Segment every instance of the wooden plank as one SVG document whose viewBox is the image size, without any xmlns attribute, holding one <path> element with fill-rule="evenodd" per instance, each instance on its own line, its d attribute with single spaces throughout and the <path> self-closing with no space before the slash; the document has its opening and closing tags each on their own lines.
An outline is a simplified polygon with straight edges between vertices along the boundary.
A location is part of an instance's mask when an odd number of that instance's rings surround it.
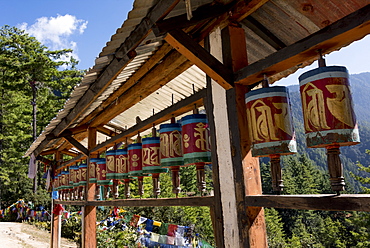
<svg viewBox="0 0 370 248">
<path fill-rule="evenodd" d="M 192 64 L 186 63 L 187 59 L 181 55 L 181 54 L 174 50 L 168 56 L 164 61 L 153 68 L 150 74 L 145 75 L 140 81 L 136 83 L 134 87 L 129 88 L 126 92 L 116 99 L 116 101 L 108 107 L 103 110 L 90 124 L 90 126 L 95 127 L 100 126 L 108 122 L 116 116 L 129 108 L 170 81 L 177 76 L 177 73 L 172 73 L 179 69 L 184 70 L 190 67 Z"/>
<path fill-rule="evenodd" d="M 90 114 L 81 121 L 81 124 L 87 123 L 99 114 L 102 110 L 106 108 L 113 103 L 114 104 L 117 99 L 126 91 L 136 83 L 147 73 L 163 59 L 172 49 L 172 48 L 168 43 L 164 43 L 145 63 L 145 64 L 140 67 L 129 79 L 116 90 L 96 109 Z"/>
<path fill-rule="evenodd" d="M 246 206 L 280 208 L 290 209 L 313 210 L 336 211 L 361 211 L 370 212 L 370 194 L 344 194 L 340 195 L 328 194 L 321 194 L 319 195 L 266 195 L 246 196 Z"/>
<path fill-rule="evenodd" d="M 81 154 L 70 151 L 66 150 L 64 150 L 59 151 L 63 154 L 70 156 L 75 157 Z"/>
<path fill-rule="evenodd" d="M 223 232 L 220 237 L 223 243 L 222 247 L 243 247 L 240 242 L 239 235 L 239 229 L 237 211 L 237 202 L 236 200 L 234 180 L 235 176 L 232 161 L 232 153 L 230 141 L 231 137 L 230 137 L 226 97 L 226 90 L 213 80 L 207 83 L 207 89 L 210 93 L 206 96 L 210 98 L 211 103 L 206 106 L 211 106 L 212 114 L 207 107 L 207 114 L 213 116 L 213 120 L 210 124 L 212 145 L 212 155 L 214 152 L 217 159 L 218 165 L 213 169 L 213 173 L 218 173 L 218 185 L 219 191 L 218 193 L 220 198 L 218 202 L 219 214 L 222 216 L 217 216 L 223 224 L 218 228 L 222 228 Z M 222 60 L 222 52 L 221 31 L 218 27 L 209 35 L 209 45 L 210 53 L 217 58 Z M 214 164 L 214 157 L 212 157 L 212 164 Z M 217 242 L 222 242 L 218 240 Z"/>
<path fill-rule="evenodd" d="M 148 14 L 135 28 L 131 33 L 129 37 L 125 40 L 115 54 L 116 58 L 120 58 L 139 45 L 145 38 L 149 33 L 154 24 L 159 21 L 163 19 L 177 4 L 181 0 L 159 0 L 155 7 L 154 5 Z"/>
<path fill-rule="evenodd" d="M 226 93 L 228 116 L 231 138 L 231 146 L 233 147 L 232 162 L 233 162 L 235 191 L 236 196 L 237 216 L 238 220 L 247 220 L 244 222 L 238 221 L 240 233 L 241 247 L 268 247 L 263 208 L 247 207 L 247 211 L 245 211 L 244 200 L 245 194 L 249 195 L 262 194 L 262 188 L 258 158 L 252 157 L 250 148 L 251 142 L 247 127 L 248 124 L 246 116 L 245 105 L 245 94 L 248 90 L 247 86 L 240 85 L 236 85 L 233 89 L 228 90 Z M 247 50 L 244 30 L 241 27 L 229 26 L 222 30 L 223 54 L 224 63 L 235 71 L 248 65 Z"/>
<path fill-rule="evenodd" d="M 71 136 L 67 136 L 63 138 L 65 138 L 65 139 L 81 152 L 86 155 L 87 155 L 88 157 L 89 153 L 88 149 L 84 146 Z"/>
<path fill-rule="evenodd" d="M 188 59 L 196 65 L 215 81 L 220 84 L 223 88 L 228 89 L 232 88 L 233 84 L 233 73 L 218 60 L 214 57 L 196 42 L 185 33 L 181 30 L 172 30 L 166 35 L 164 39 L 174 48 L 182 54 Z"/>
<path fill-rule="evenodd" d="M 236 83 L 249 85 L 262 80 L 265 74 L 270 76 L 283 71 L 307 61 L 316 59 L 318 55 L 317 50 L 321 49 L 324 54 L 329 53 L 360 39 L 370 33 L 370 4 L 355 12 L 309 36 L 268 56 L 268 57 L 245 67 L 235 73 Z"/>
<path fill-rule="evenodd" d="M 202 206 L 214 206 L 214 196 L 205 196 L 203 197 L 191 197 L 169 198 L 152 198 L 140 199 L 136 198 L 132 199 L 120 199 L 101 201 L 56 201 L 60 204 L 67 205 L 82 205 L 84 204 L 88 206 L 113 206 L 136 207 L 142 207 L 165 206 L 195 206 L 193 207 Z"/>
<path fill-rule="evenodd" d="M 261 7 L 267 2 L 270 0 L 240 0 L 235 3 L 235 4 L 231 10 L 232 15 L 230 15 L 230 22 L 239 22 L 244 19 L 251 14 Z"/>
</svg>

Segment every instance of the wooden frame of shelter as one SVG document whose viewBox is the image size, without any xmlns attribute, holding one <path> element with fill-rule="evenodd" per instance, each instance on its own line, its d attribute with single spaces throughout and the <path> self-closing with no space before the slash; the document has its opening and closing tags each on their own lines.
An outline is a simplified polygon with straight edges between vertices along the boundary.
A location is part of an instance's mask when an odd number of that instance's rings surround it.
<svg viewBox="0 0 370 248">
<path fill-rule="evenodd" d="M 205 106 L 210 125 L 212 138 L 212 156 L 214 188 L 214 196 L 160 199 L 120 199 L 105 201 L 94 201 L 95 184 L 89 183 L 87 187 L 85 201 L 64 201 L 54 200 L 53 204 L 79 205 L 84 207 L 83 216 L 83 247 L 96 247 L 96 206 L 209 206 L 211 210 L 217 247 L 267 247 L 267 242 L 263 207 L 299 209 L 370 211 L 370 195 L 262 195 L 258 159 L 251 156 L 245 109 L 244 95 L 266 76 L 273 82 L 316 60 L 318 49 L 327 54 L 362 38 L 370 33 L 370 6 L 367 0 L 351 0 L 344 7 L 339 0 L 324 1 L 262 0 L 221 0 L 185 1 L 190 7 L 180 0 L 135 0 L 133 11 L 146 12 L 138 18 L 129 15 L 128 20 L 137 21 L 131 25 L 126 23 L 115 34 L 99 56 L 94 67 L 87 72 L 81 85 L 76 88 L 65 108 L 32 145 L 26 154 L 39 156 L 55 154 L 56 165 L 55 170 L 61 170 L 79 161 L 92 158 L 107 148 L 150 128 L 154 123 L 158 124 L 190 111 L 194 105 Z M 117 124 L 111 120 L 141 103 L 152 94 L 195 66 L 206 74 L 203 84 L 193 92 L 183 94 L 176 103 L 159 107 L 154 115 L 139 116 L 144 120 L 126 126 Z M 60 217 L 52 216 L 52 248 L 59 247 L 60 231 Z M 62 161 L 62 153 L 74 157 L 68 161 Z M 108 140 L 98 141 L 100 133 L 109 136 Z M 123 29 L 127 26 L 131 27 L 127 35 Z M 167 88 L 167 98 L 171 98 L 171 90 Z"/>
</svg>

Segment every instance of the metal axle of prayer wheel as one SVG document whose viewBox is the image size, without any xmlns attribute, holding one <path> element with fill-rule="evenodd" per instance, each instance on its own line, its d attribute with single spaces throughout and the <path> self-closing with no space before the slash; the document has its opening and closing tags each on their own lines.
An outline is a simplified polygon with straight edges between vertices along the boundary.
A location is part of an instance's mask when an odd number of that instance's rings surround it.
<svg viewBox="0 0 370 248">
<path fill-rule="evenodd" d="M 156 129 L 153 124 L 152 133 L 152 137 L 144 138 L 142 140 L 142 145 L 143 167 L 143 172 L 147 174 L 152 174 L 153 191 L 153 195 L 157 198 L 161 191 L 160 188 L 160 184 L 159 179 L 160 173 L 165 173 L 169 170 L 161 167 L 160 162 L 160 137 L 157 137 L 157 133 Z"/>
<path fill-rule="evenodd" d="M 345 185 L 343 167 L 339 157 L 340 151 L 340 146 L 348 146 L 360 143 L 359 132 L 353 108 L 353 104 L 350 89 L 348 72 L 346 68 L 341 66 L 327 66 L 320 52 L 319 67 L 304 73 L 299 78 L 300 89 L 307 148 L 326 148 L 327 152 L 327 158 L 331 187 L 338 195 L 345 190 Z"/>
<path fill-rule="evenodd" d="M 281 155 L 289 155 L 297 152 L 297 148 L 294 129 L 293 129 L 288 89 L 283 86 L 270 87 L 267 78 L 263 82 L 263 88 L 251 91 L 245 94 L 246 107 L 248 122 L 248 126 L 249 132 L 252 142 L 251 148 L 253 157 L 270 157 L 270 162 L 272 182 L 272 188 L 278 195 L 282 191 L 284 186 L 282 178 L 281 161 L 280 162 Z"/>
<path fill-rule="evenodd" d="M 172 180 L 173 192 L 178 198 L 178 194 L 181 192 L 180 181 L 180 166 L 183 165 L 182 147 L 181 136 L 181 124 L 177 123 L 176 122 L 174 117 L 171 118 L 171 123 L 165 124 L 160 125 L 160 160 L 162 168 L 168 168 L 171 170 Z"/>
<path fill-rule="evenodd" d="M 125 147 L 124 149 L 120 149 L 116 150 L 116 159 L 115 157 L 116 165 L 116 172 L 117 170 L 116 178 L 119 180 L 123 180 L 124 182 L 124 195 L 127 200 L 130 196 L 130 186 L 129 184 L 131 179 L 130 178 L 128 174 L 129 170 L 129 163 L 128 152 L 127 145 L 128 147 L 127 139 L 126 137 Z"/>
<path fill-rule="evenodd" d="M 184 166 L 194 165 L 196 166 L 197 182 L 197 187 L 202 196 L 206 190 L 205 165 L 211 163 L 210 135 L 210 132 L 208 128 L 208 123 L 206 114 L 199 114 L 198 109 L 195 107 L 192 115 L 187 115 L 181 119 L 182 131 L 183 162 Z"/>
<path fill-rule="evenodd" d="M 144 193 L 143 181 L 144 175 L 142 167 L 142 140 L 140 135 L 139 132 L 135 143 L 128 145 L 129 164 L 130 168 L 128 174 L 132 177 L 136 177 L 138 181 L 138 194 L 140 195 L 140 199 Z"/>
</svg>

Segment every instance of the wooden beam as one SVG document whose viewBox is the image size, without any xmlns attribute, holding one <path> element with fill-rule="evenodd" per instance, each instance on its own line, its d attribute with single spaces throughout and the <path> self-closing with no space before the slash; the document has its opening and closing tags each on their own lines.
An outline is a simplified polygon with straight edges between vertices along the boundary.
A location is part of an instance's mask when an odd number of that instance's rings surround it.
<svg viewBox="0 0 370 248">
<path fill-rule="evenodd" d="M 66 150 L 63 150 L 59 152 L 62 152 L 60 153 L 70 156 L 75 157 L 81 154 L 70 151 Z"/>
<path fill-rule="evenodd" d="M 114 104 L 112 104 L 101 112 L 90 124 L 90 126 L 95 127 L 100 126 L 108 122 L 116 116 L 126 110 L 164 85 L 170 81 L 178 75 L 180 69 L 180 73 L 190 67 L 191 65 L 184 56 L 183 56 L 175 50 L 168 55 L 164 61 L 153 68 L 150 74 L 145 75 L 140 81 L 136 83 L 134 87 L 129 88 L 124 94 L 117 98 Z"/>
<path fill-rule="evenodd" d="M 81 161 L 85 160 L 87 157 L 86 155 L 82 154 L 79 155 L 70 160 L 64 162 L 64 163 L 60 165 L 55 169 L 60 170 L 61 170 L 69 166 Z"/>
<path fill-rule="evenodd" d="M 202 70 L 209 76 L 222 86 L 223 88 L 228 89 L 232 88 L 233 84 L 233 73 L 218 60 L 214 57 L 196 42 L 185 33 L 181 30 L 172 30 L 166 35 L 164 39 L 174 48 L 178 51 L 184 56 L 196 65 Z"/>
<path fill-rule="evenodd" d="M 112 137 L 117 135 L 118 133 L 110 129 L 106 128 L 103 126 L 99 126 L 98 128 L 97 126 L 97 131 L 107 136 Z"/>
<path fill-rule="evenodd" d="M 163 36 L 168 32 L 175 29 L 180 29 L 187 28 L 200 23 L 205 22 L 211 19 L 216 18 L 225 13 L 231 8 L 232 4 L 225 5 L 217 3 L 210 3 L 201 6 L 192 12 L 193 17 L 189 21 L 187 15 L 187 14 L 177 16 L 160 21 L 156 22 L 152 29 L 156 36 Z"/>
<path fill-rule="evenodd" d="M 230 11 L 231 14 L 229 18 L 231 22 L 239 22 L 241 21 L 254 12 L 259 8 L 269 1 L 270 0 L 238 0 Z"/>
<path fill-rule="evenodd" d="M 63 137 L 76 148 L 84 154 L 88 156 L 89 154 L 89 153 L 88 149 L 84 146 L 71 136 L 65 136 L 67 137 Z"/>
<path fill-rule="evenodd" d="M 268 56 L 268 57 L 245 67 L 235 73 L 236 83 L 249 85 L 262 80 L 265 74 L 266 75 L 270 76 L 283 71 L 307 61 L 316 59 L 318 55 L 317 49 L 321 49 L 324 54 L 329 53 L 360 39 L 370 33 L 370 4 L 369 4 L 332 24 L 309 36 Z"/>
<path fill-rule="evenodd" d="M 202 206 L 214 206 L 214 196 L 205 196 L 203 197 L 191 197 L 169 198 L 160 198 L 156 199 L 152 198 L 140 199 L 121 199 L 101 201 L 55 201 L 59 204 L 68 205 L 77 205 L 98 206 L 115 206 L 136 207 L 140 207 L 169 206 L 195 206 L 193 207 Z"/>
<path fill-rule="evenodd" d="M 38 155 L 36 159 L 38 159 L 36 160 L 46 165 L 48 165 L 52 163 L 52 161 L 39 155 L 39 157 Z"/>
<path fill-rule="evenodd" d="M 96 232 L 96 206 L 84 206 L 83 211 L 83 223 L 82 238 L 83 248 L 93 248 L 97 247 Z M 90 183 L 90 169 L 91 171 L 89 158 L 88 156 L 87 163 L 87 185 L 85 188 L 85 197 L 86 201 L 91 201 L 95 200 L 96 183 Z M 90 150 L 96 146 L 97 136 L 97 132 L 96 128 L 89 127 L 88 132 L 88 149 Z"/>
<path fill-rule="evenodd" d="M 361 211 L 370 212 L 370 194 L 348 194 L 338 195 L 322 194 L 320 195 L 266 195 L 246 196 L 246 206 L 277 208 L 311 210 L 338 211 Z"/>
<path fill-rule="evenodd" d="M 251 150 L 251 139 L 247 130 L 248 123 L 245 108 L 245 94 L 248 90 L 247 86 L 240 85 L 236 85 L 233 89 L 228 90 L 226 93 L 228 116 L 231 138 L 231 145 L 233 148 L 232 161 L 233 163 L 235 191 L 237 204 L 237 215 L 238 220 L 244 220 L 246 222 L 238 221 L 240 233 L 241 247 L 268 247 L 266 229 L 263 208 L 247 207 L 247 211 L 245 211 L 244 200 L 245 194 L 250 195 L 262 194 L 262 186 L 260 178 L 259 159 L 252 157 Z M 248 61 L 245 34 L 244 30 L 240 27 L 230 25 L 222 30 L 222 47 L 224 64 L 231 68 L 235 71 L 248 65 Z"/>
<path fill-rule="evenodd" d="M 286 44 L 277 37 L 259 22 L 257 20 L 250 16 L 247 17 L 241 21 L 241 23 L 250 29 L 258 36 L 267 43 L 274 48 L 274 49 L 279 50 L 287 46 L 286 45 Z"/>
<path fill-rule="evenodd" d="M 54 154 L 59 150 L 56 149 L 50 149 L 52 150 L 47 150 L 40 153 L 39 155 L 44 156 Z"/>
</svg>

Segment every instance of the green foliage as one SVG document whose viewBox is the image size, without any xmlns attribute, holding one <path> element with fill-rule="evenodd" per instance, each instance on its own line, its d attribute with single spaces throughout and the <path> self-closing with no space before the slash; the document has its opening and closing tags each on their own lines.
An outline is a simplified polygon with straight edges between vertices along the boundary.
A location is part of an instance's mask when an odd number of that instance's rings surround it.
<svg viewBox="0 0 370 248">
<path fill-rule="evenodd" d="M 14 27 L 5 26 L 0 28 L 0 92 L 1 96 L 0 103 L 0 192 L 2 205 L 8 205 L 20 198 L 28 198 L 35 201 L 41 197 L 46 197 L 46 192 L 41 192 L 36 195 L 32 194 L 32 181 L 27 178 L 29 159 L 23 156 L 33 141 L 32 112 L 33 91 L 31 85 L 35 86 L 36 91 L 37 119 L 37 136 L 62 107 L 74 86 L 80 81 L 83 72 L 76 69 L 77 61 L 69 56 L 71 50 L 50 51 L 33 37 Z M 38 183 L 44 186 L 44 181 L 41 177 L 43 172 L 38 173 Z M 43 198 L 40 203 L 48 206 L 46 198 Z"/>
</svg>

